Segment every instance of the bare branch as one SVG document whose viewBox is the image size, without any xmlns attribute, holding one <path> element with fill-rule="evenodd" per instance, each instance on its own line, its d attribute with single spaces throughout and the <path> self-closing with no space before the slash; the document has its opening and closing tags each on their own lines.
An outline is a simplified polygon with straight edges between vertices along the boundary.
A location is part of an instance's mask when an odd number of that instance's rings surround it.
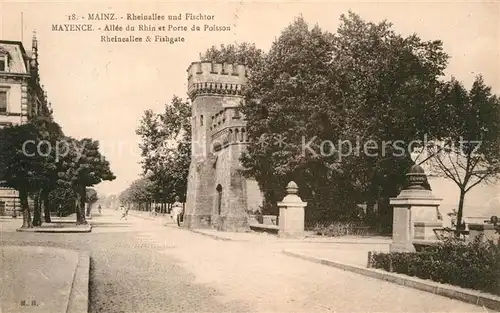
<svg viewBox="0 0 500 313">
<path fill-rule="evenodd" d="M 479 178 L 478 179 L 478 180 L 465 189 L 465 192 L 467 192 L 472 188 L 479 184 L 480 183 L 489 176 L 490 176 L 490 173 L 487 173 L 481 176 L 476 174 L 473 175 Z"/>
<path fill-rule="evenodd" d="M 461 182 L 459 178 L 455 178 L 453 174 L 446 166 L 438 156 L 436 159 L 439 163 L 439 168 L 443 171 L 446 176 L 447 177 L 451 179 L 459 186 L 461 186 Z"/>
<path fill-rule="evenodd" d="M 451 153 L 448 153 L 448 157 L 453 168 L 453 169 L 455 172 L 457 179 L 460 183 L 461 184 L 463 183 L 460 177 L 460 174 L 459 174 L 454 162 L 453 162 L 451 157 Z M 458 156 L 457 157 L 458 159 Z"/>
</svg>

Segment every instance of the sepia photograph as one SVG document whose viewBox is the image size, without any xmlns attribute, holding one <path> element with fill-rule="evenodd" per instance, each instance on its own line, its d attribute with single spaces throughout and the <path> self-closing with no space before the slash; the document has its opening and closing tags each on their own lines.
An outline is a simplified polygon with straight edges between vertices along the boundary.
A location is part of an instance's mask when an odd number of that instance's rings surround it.
<svg viewBox="0 0 500 313">
<path fill-rule="evenodd" d="M 409 1 L 353 0 L 293 1 L 39 0 L 0 1 L 0 313 L 421 313 L 500 312 L 500 1 Z"/>
</svg>

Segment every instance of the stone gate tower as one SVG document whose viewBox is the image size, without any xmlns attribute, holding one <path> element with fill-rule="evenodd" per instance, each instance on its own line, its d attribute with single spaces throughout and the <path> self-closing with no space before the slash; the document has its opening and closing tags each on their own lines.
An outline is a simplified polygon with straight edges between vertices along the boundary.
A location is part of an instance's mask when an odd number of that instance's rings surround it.
<svg viewBox="0 0 500 313">
<path fill-rule="evenodd" d="M 246 70 L 243 65 L 206 62 L 193 62 L 188 69 L 188 94 L 192 102 L 192 156 L 188 179 L 187 196 L 184 221 L 184 225 L 189 228 L 215 228 L 226 231 L 244 231 L 248 229 L 246 209 L 255 210 L 262 202 L 262 197 L 255 180 L 244 178 L 240 172 L 242 168 L 239 159 L 248 142 L 245 118 L 237 109 L 243 100 L 241 93 L 242 89 L 246 82 Z"/>
</svg>

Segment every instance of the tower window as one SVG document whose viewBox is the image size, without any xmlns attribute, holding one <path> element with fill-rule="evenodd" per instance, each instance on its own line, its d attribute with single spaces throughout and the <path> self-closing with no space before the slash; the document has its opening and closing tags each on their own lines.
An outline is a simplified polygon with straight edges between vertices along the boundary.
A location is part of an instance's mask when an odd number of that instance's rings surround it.
<svg viewBox="0 0 500 313">
<path fill-rule="evenodd" d="M 204 117 L 202 114 L 200 117 L 200 125 L 203 126 L 204 122 Z"/>
<path fill-rule="evenodd" d="M 233 119 L 239 119 L 241 118 L 240 113 L 237 109 L 234 111 Z"/>
</svg>

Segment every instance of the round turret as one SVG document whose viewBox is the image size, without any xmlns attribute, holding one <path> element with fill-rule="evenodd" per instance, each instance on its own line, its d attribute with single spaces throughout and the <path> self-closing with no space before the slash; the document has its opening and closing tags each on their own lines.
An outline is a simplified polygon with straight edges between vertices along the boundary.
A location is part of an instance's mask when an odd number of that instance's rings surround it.
<svg viewBox="0 0 500 313">
<path fill-rule="evenodd" d="M 191 100 L 194 100 L 197 96 L 204 95 L 241 95 L 242 90 L 242 86 L 246 84 L 247 74 L 245 66 L 240 64 L 223 63 L 219 63 L 207 61 L 202 61 L 200 62 L 193 62 L 187 70 L 188 76 L 188 94 Z"/>
</svg>

